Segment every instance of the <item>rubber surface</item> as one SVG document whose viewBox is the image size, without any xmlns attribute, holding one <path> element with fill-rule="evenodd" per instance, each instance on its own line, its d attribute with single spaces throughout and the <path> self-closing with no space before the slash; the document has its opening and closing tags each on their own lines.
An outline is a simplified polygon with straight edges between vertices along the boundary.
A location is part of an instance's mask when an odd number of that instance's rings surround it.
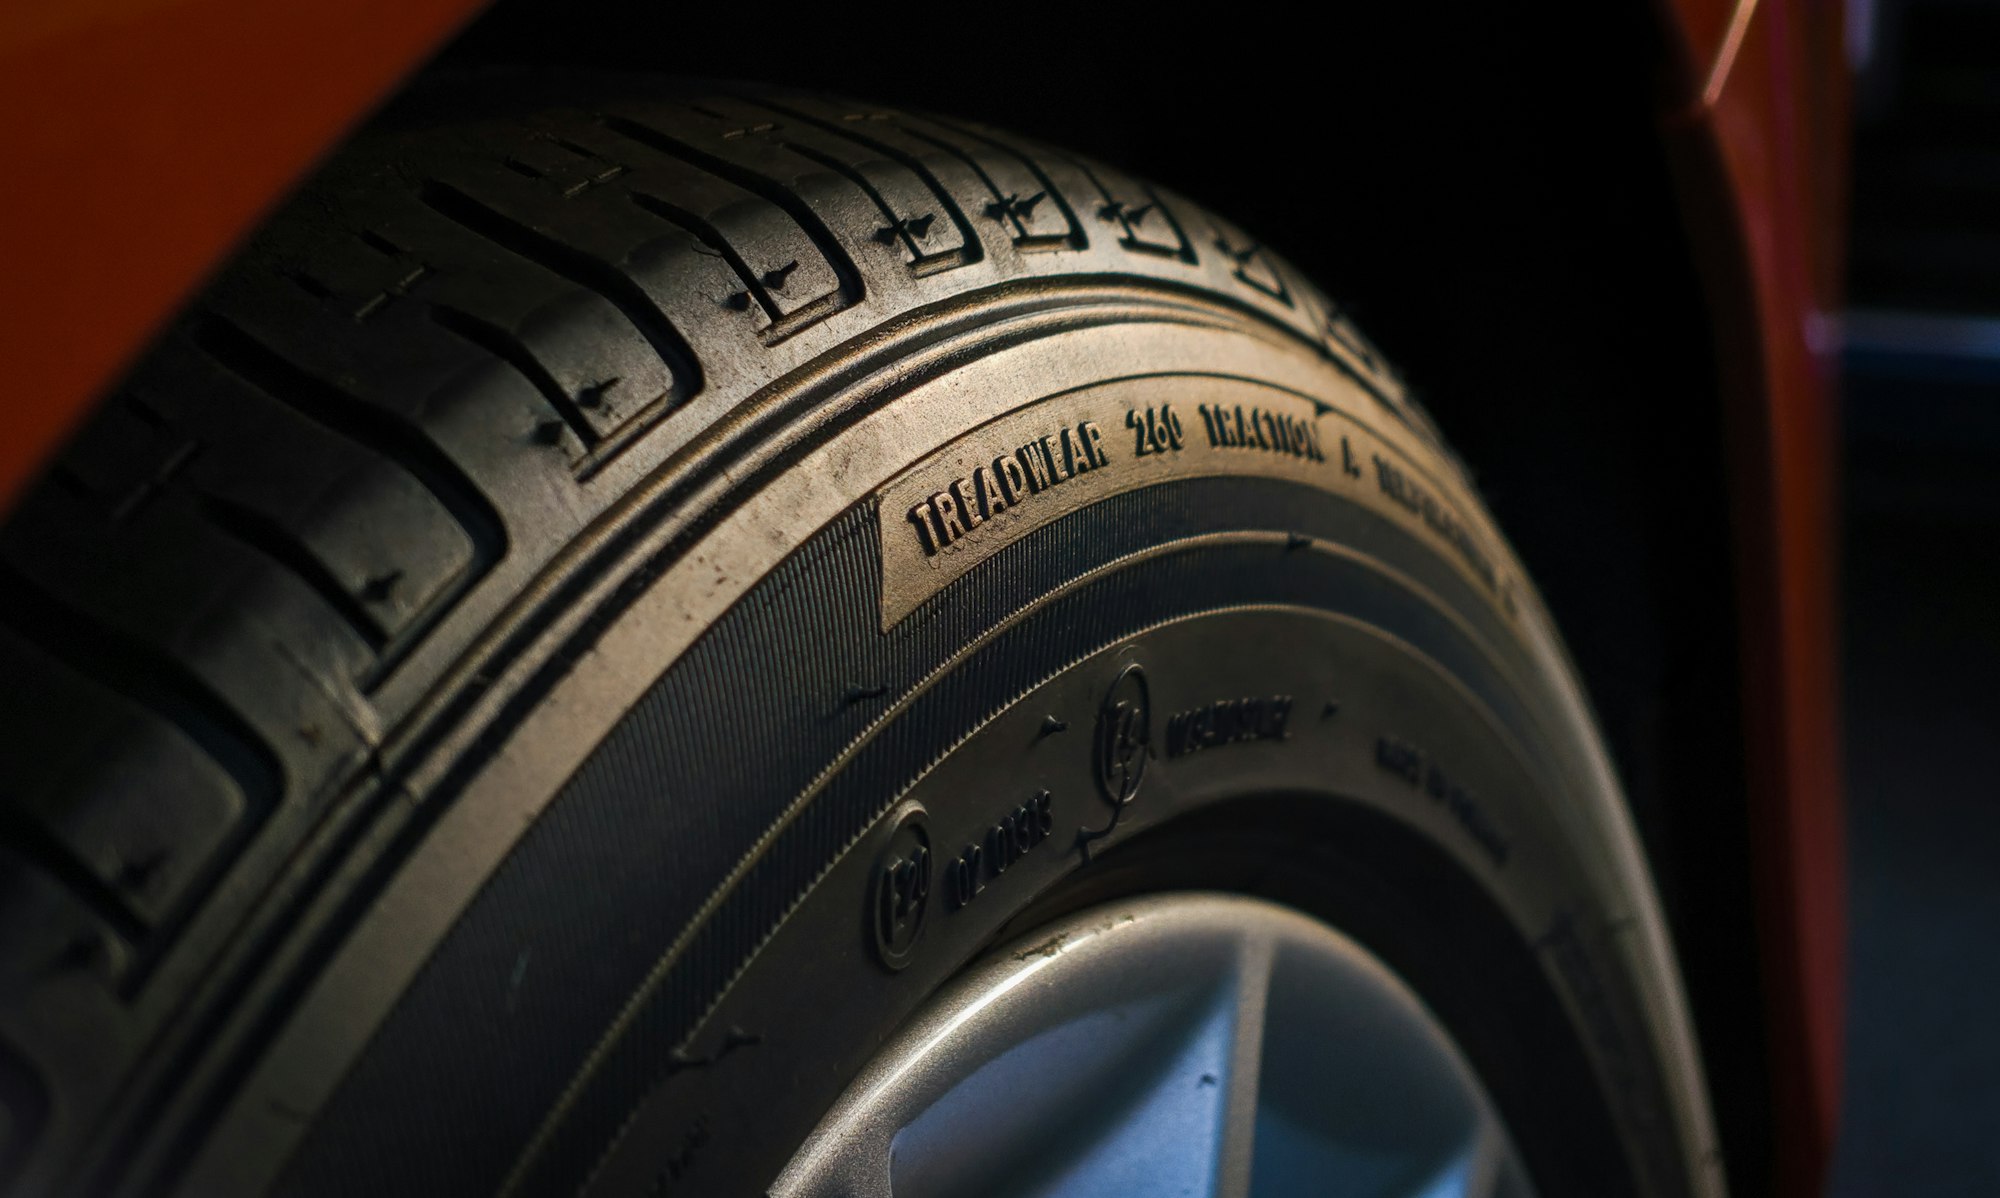
<svg viewBox="0 0 2000 1198">
<path fill-rule="evenodd" d="M 833 879 L 900 791 L 1021 696 L 1065 678 L 1161 621 L 1270 604 L 1324 607 L 1393 631 L 1461 680 L 1587 802 L 1550 824 L 1591 928 L 1639 927 L 1604 957 L 1613 1019 L 1637 1047 L 1622 1087 L 1647 1193 L 1699 1191 L 1708 1132 L 1665 941 L 1616 791 L 1537 603 L 1421 413 L 1339 310 L 1240 228 L 1112 169 L 976 127 L 801 95 L 706 88 L 681 99 L 655 83 L 466 80 L 414 97 L 331 160 L 127 378 L 0 531 L 0 655 L 11 677 L 0 736 L 5 855 L 0 872 L 0 1177 L 23 1193 L 560 1191 L 615 1165 L 614 1142 L 737 979 L 792 978 L 774 930 L 847 917 Z M 1100 492 L 1073 481 L 1007 540 L 966 537 L 954 576 L 896 573 L 894 479 L 978 479 L 949 456 L 990 424 L 1079 404 L 1065 428 L 1129 439 L 1113 384 L 1179 398 L 1193 446 L 1195 398 L 1255 384 L 1267 396 L 1235 443 L 1205 414 L 1210 446 L 1283 454 Z M 935 951 L 857 1037 L 877 1037 L 1028 902 L 1092 863 L 1088 848 Z M 1349 430 L 1379 447 L 1363 503 L 1272 474 L 1331 460 Z M 1006 630 L 1043 601 L 1069 606 Z"/>
</svg>

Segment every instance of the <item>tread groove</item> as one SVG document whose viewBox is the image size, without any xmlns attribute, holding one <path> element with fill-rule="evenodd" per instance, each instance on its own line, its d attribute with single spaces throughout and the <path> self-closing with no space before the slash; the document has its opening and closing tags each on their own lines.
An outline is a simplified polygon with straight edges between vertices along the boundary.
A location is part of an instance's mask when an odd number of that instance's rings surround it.
<svg viewBox="0 0 2000 1198">
<path fill-rule="evenodd" d="M 409 425 L 324 382 L 266 346 L 228 320 L 211 315 L 198 321 L 193 341 L 226 369 L 309 419 L 407 471 L 452 516 L 470 545 L 470 560 L 465 570 L 395 637 L 384 644 L 373 667 L 354 683 L 364 693 L 373 692 L 404 657 L 507 552 L 507 533 L 497 510 L 447 454 Z"/>
<path fill-rule="evenodd" d="M 863 278 L 838 239 L 798 193 L 761 174 L 695 148 L 659 130 L 633 119 L 609 113 L 597 116 L 601 125 L 620 136 L 714 175 L 764 199 L 790 216 L 820 250 L 838 280 L 839 310 L 857 304 L 865 294 Z M 806 315 L 802 310 L 793 319 Z M 830 315 L 831 310 L 814 315 Z"/>
<path fill-rule="evenodd" d="M 1077 250 L 1088 249 L 1089 240 L 1082 223 L 1064 192 L 1052 182 L 1041 165 L 1022 150 L 983 133 L 927 114 L 922 119 L 956 136 L 972 140 L 1011 157 L 1033 176 L 1049 198 L 1062 211 L 1071 231 L 1067 238 L 1049 238 L 1052 242 Z M 935 144 L 947 144 L 934 137 L 929 137 Z M 919 133 L 904 126 L 907 132 Z"/>
<path fill-rule="evenodd" d="M 437 324 L 506 363 L 525 377 L 550 404 L 587 451 L 595 447 L 602 438 L 583 413 L 575 398 L 566 392 L 524 343 L 513 333 L 454 307 L 434 303 L 429 310 L 430 318 Z"/>
<path fill-rule="evenodd" d="M 1013 240 L 1021 250 L 1043 250 L 1057 248 L 1087 249 L 1090 242 L 1066 197 L 1051 183 L 1038 165 L 1016 150 L 929 116 L 921 119 L 955 135 L 984 143 L 1016 160 L 1033 176 L 1044 192 L 1062 211 L 1071 231 L 1068 236 L 1041 236 L 1028 234 L 1015 217 L 1015 226 L 1020 235 Z M 907 123 L 912 118 L 898 113 L 898 129 L 957 156 L 977 173 L 997 201 L 1003 203 L 1009 198 L 967 147 Z"/>
<path fill-rule="evenodd" d="M 1121 212 L 1117 218 L 1127 234 L 1117 242 L 1128 251 L 1169 258 L 1193 265 L 1199 263 L 1191 240 L 1169 205 L 1162 201 L 1151 187 L 1145 185 L 1144 189 L 1151 202 L 1148 207 L 1157 212 L 1173 232 L 1179 244 L 1178 250 L 1140 241 L 1131 221 Z M 1114 195 L 1089 162 L 1066 155 L 1063 160 L 1084 176 L 1107 204 L 1116 204 Z"/>
<path fill-rule="evenodd" d="M 920 160 L 894 147 L 865 136 L 851 128 L 804 113 L 776 101 L 746 97 L 771 110 L 883 155 L 911 172 L 931 191 L 960 233 L 963 246 L 954 265 L 969 265 L 983 258 L 982 245 L 961 203 Z M 875 189 L 854 169 L 813 149 L 787 142 L 788 148 L 848 177 L 869 195 L 893 223 L 895 215 Z M 911 242 L 911 252 L 923 258 L 921 251 Z"/>
<path fill-rule="evenodd" d="M 697 358 L 686 341 L 637 282 L 623 272 L 507 216 L 451 185 L 433 181 L 423 185 L 419 197 L 432 211 L 502 249 L 535 264 L 604 299 L 618 309 L 650 344 L 678 385 L 674 402 L 684 402 L 702 391 L 703 375 Z"/>
<path fill-rule="evenodd" d="M 737 275 L 745 290 L 764 311 L 774 327 L 785 318 L 771 298 L 768 290 L 740 254 L 716 228 L 691 212 L 653 194 L 635 189 L 628 196 L 636 206 L 653 216 L 677 227 L 722 257 Z"/>
<path fill-rule="evenodd" d="M 316 423 L 407 470 L 454 517 L 472 545 L 473 566 L 440 604 L 446 605 L 506 552 L 505 530 L 496 510 L 452 459 L 413 427 L 322 381 L 223 317 L 210 315 L 198 321 L 193 341 L 225 368 L 279 402 L 284 403 Z"/>
<path fill-rule="evenodd" d="M 311 589 L 378 655 L 387 643 L 387 635 L 350 591 L 305 544 L 267 516 L 217 495 L 202 493 L 197 500 L 205 516 L 219 528 L 289 570 Z"/>
<path fill-rule="evenodd" d="M 897 127 L 911 136 L 925 142 L 958 159 L 980 180 L 994 200 L 1000 200 L 1005 194 L 988 172 L 965 148 L 900 122 Z"/>
<path fill-rule="evenodd" d="M 287 775 L 275 752 L 234 708 L 185 667 L 167 661 L 150 648 L 64 605 L 10 566 L 0 564 L 0 620 L 64 666 L 167 722 L 216 762 L 235 784 L 245 803 L 245 816 L 216 853 L 214 866 L 191 886 L 178 909 L 147 936 L 133 940 L 138 957 L 119 985 L 122 997 L 136 995 L 165 948 L 196 910 L 239 849 L 282 801 Z M 82 901 L 99 905 L 86 893 Z"/>
<path fill-rule="evenodd" d="M 136 950 L 148 939 L 148 926 L 117 892 L 94 873 L 42 825 L 10 811 L 0 810 L 0 840 L 26 861 L 48 874 L 126 944 Z"/>
<path fill-rule="evenodd" d="M 814 149 L 792 142 L 784 142 L 786 149 L 842 176 L 868 197 L 914 258 L 923 258 L 922 252 L 906 229 L 900 227 L 899 219 L 876 187 L 867 181 L 860 172 L 830 156 Z"/>
<path fill-rule="evenodd" d="M 267 806 L 278 796 L 284 774 L 275 754 L 227 703 L 181 667 L 165 664 L 149 649 L 59 602 L 7 565 L 0 565 L 0 619 L 31 643 L 69 668 L 171 723 L 222 765 L 254 808 L 261 799 Z"/>
</svg>

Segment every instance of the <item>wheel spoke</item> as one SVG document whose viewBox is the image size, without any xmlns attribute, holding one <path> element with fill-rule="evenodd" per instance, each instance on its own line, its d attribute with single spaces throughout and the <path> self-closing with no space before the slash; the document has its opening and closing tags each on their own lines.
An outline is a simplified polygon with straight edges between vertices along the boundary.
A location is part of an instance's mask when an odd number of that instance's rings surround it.
<svg viewBox="0 0 2000 1198">
<path fill-rule="evenodd" d="M 1181 1194 L 1213 1198 L 1288 1198 L 1339 1192 L 1386 1198 L 1532 1198 L 1505 1133 L 1480 1088 L 1430 1013 L 1377 962 L 1330 930 L 1268 904 L 1214 895 L 1154 899 L 1069 924 L 1029 952 L 1001 953 L 922 1013 L 850 1089 L 772 1188 L 773 1198 L 904 1198 L 976 1192 L 1019 1198 L 1117 1198 L 1131 1194 Z"/>
<path fill-rule="evenodd" d="M 1245 941 L 1236 964 L 1234 984 L 1234 1015 L 1215 1188 L 1216 1198 L 1247 1198 L 1251 1193 L 1255 1134 L 1270 975 L 1275 950 L 1270 938 L 1259 936 Z"/>
</svg>

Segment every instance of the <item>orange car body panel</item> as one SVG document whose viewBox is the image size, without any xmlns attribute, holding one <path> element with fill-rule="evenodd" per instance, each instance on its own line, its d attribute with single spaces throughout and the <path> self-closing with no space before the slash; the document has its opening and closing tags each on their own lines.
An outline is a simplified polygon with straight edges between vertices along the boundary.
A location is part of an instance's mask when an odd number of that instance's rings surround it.
<svg viewBox="0 0 2000 1198">
<path fill-rule="evenodd" d="M 1665 118 L 1692 230 L 1707 274 L 1730 400 L 1753 810 L 1787 1193 L 1816 1194 L 1838 1108 L 1844 922 L 1833 565 L 1836 410 L 1829 314 L 1837 310 L 1846 104 L 1839 11 L 1827 0 L 1658 0 L 1676 54 Z M 0 507 L 26 483 L 72 424 L 273 201 L 403 76 L 481 7 L 481 0 L 18 0 L 0 11 L 0 226 L 13 242 L 0 269 L 0 351 L 17 382 L 0 415 Z"/>
<path fill-rule="evenodd" d="M 1839 7 L 1827 0 L 1673 0 L 1684 67 L 1666 127 L 1713 312 L 1726 401 L 1737 562 L 1752 830 L 1779 1146 L 1778 1173 L 1786 1198 L 1819 1195 L 1837 1124 L 1844 1008 L 1846 922 L 1836 594 L 1837 322 L 1845 229 L 1847 78 Z"/>
</svg>

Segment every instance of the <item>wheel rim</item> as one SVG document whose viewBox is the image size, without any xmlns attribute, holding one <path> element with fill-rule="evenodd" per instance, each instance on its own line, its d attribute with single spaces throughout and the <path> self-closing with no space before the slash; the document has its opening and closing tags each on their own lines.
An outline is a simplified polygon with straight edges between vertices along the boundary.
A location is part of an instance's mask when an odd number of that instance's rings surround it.
<svg viewBox="0 0 2000 1198">
<path fill-rule="evenodd" d="M 978 1194 L 1074 1198 L 1173 1195 L 1273 1198 L 1333 1194 L 1391 1198 L 1525 1198 L 1534 1192 L 1489 1098 L 1439 1022 L 1388 968 L 1352 940 L 1288 908 L 1235 896 L 1184 893 L 1104 906 L 1048 928 L 978 964 L 916 1016 L 850 1086 L 770 1190 L 774 1198 L 894 1198 Z"/>
</svg>

